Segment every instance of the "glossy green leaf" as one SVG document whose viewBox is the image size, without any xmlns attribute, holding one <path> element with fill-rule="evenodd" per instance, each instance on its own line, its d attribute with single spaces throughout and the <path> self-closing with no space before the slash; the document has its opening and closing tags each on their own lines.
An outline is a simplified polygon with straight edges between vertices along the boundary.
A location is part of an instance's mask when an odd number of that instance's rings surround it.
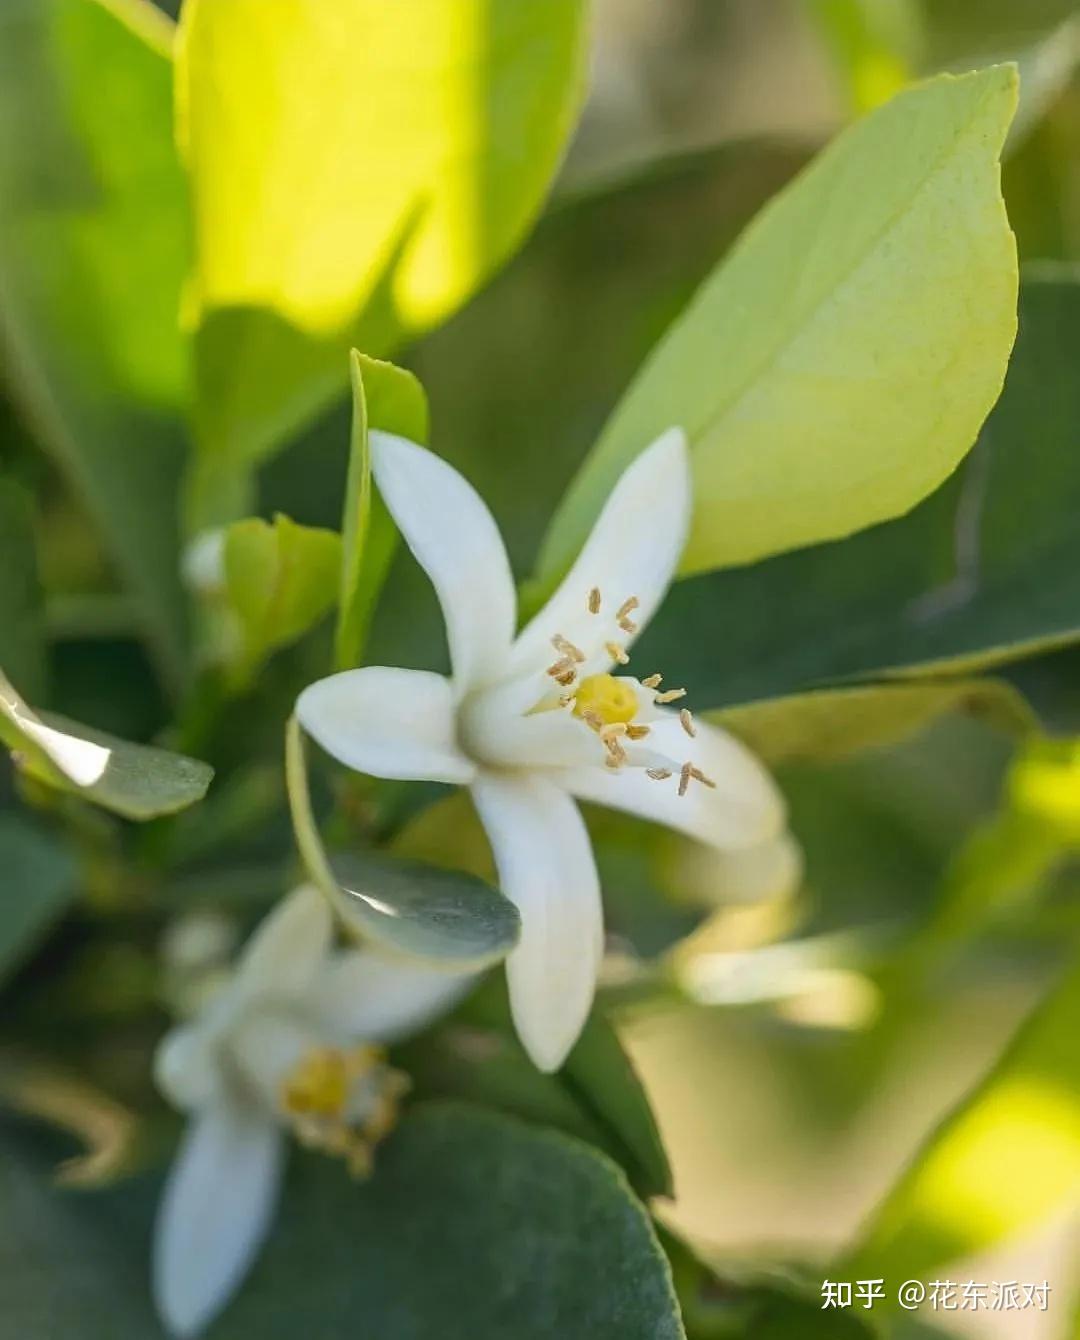
<svg viewBox="0 0 1080 1340">
<path fill-rule="evenodd" d="M 183 457 L 181 419 L 187 396 L 187 351 L 176 319 L 189 253 L 184 183 L 172 140 L 171 23 L 146 0 L 7 0 L 0 13 L 0 345 L 11 395 L 89 510 L 124 583 L 137 600 L 142 622 L 160 664 L 175 675 L 184 662 L 184 606 L 179 580 L 177 496 Z"/>
<path fill-rule="evenodd" d="M 346 1337 L 368 1335 L 397 1340 L 546 1340 L 616 1336 L 621 1340 L 684 1340 L 668 1266 L 646 1213 L 610 1160 L 575 1140 L 468 1107 L 432 1103 L 416 1110 L 378 1151 L 374 1176 L 364 1183 L 348 1178 L 334 1160 L 295 1153 L 280 1213 L 247 1283 L 207 1334 L 207 1340 L 284 1340 L 295 1336 L 298 1316 L 313 1334 Z M 164 1334 L 149 1305 L 147 1244 L 158 1180 L 148 1179 L 103 1193 L 65 1193 L 48 1185 L 40 1153 L 24 1137 L 6 1141 L 0 1168 L 0 1278 L 7 1322 L 21 1336 L 76 1334 L 83 1340 L 154 1340 Z"/>
<path fill-rule="evenodd" d="M 151 746 L 131 743 L 53 713 L 38 713 L 29 708 L 0 672 L 0 737 L 25 771 L 49 785 L 75 794 L 131 820 L 146 820 L 178 811 L 201 799 L 208 787 L 214 770 L 206 763 Z"/>
<path fill-rule="evenodd" d="M 1080 1179 L 1080 1057 L 1076 1045 L 1076 1026 L 1080 1013 L 1080 961 L 1074 961 L 1055 990 L 1038 1006 L 984 1082 L 950 1114 L 926 1143 L 874 1216 L 852 1258 L 842 1268 L 847 1271 L 906 1280 L 1035 1228 L 1075 1201 Z"/>
<path fill-rule="evenodd" d="M 244 683 L 272 651 L 296 641 L 328 612 L 337 597 L 337 577 L 341 562 L 341 541 L 336 532 L 301 526 L 279 512 L 271 524 L 256 517 L 239 521 L 226 528 L 224 545 L 225 599 L 236 618 L 240 643 L 235 660 L 234 673 Z"/>
<path fill-rule="evenodd" d="M 1013 734 L 1024 734 L 1035 726 L 1034 714 L 1017 690 L 1003 681 L 961 679 L 911 684 L 881 684 L 818 691 L 748 703 L 709 714 L 711 719 L 737 736 L 770 766 L 794 761 L 839 759 L 869 748 L 883 747 L 899 742 L 947 712 L 961 712 Z"/>
<path fill-rule="evenodd" d="M 14 482 L 0 477 L 0 664 L 33 695 L 43 692 L 45 676 L 45 637 L 41 596 L 36 562 L 32 499 L 25 489 Z"/>
<path fill-rule="evenodd" d="M 192 503 L 200 526 L 214 520 L 214 480 L 265 455 L 345 384 L 350 344 L 380 354 L 445 317 L 477 288 L 518 241 L 537 211 L 574 124 L 582 82 L 585 16 L 582 0 L 523 5 L 516 0 L 421 0 L 388 9 L 380 0 L 287 0 L 269 8 L 259 0 L 191 0 L 183 9 L 178 64 L 180 129 L 192 185 L 197 259 L 190 311 L 198 326 L 198 432 L 204 460 Z"/>
<path fill-rule="evenodd" d="M 344 924 L 355 934 L 401 956 L 439 961 L 455 968 L 479 968 L 502 959 L 514 947 L 521 927 L 517 908 L 500 893 L 475 876 L 373 852 L 327 852 L 320 837 L 310 798 L 303 738 L 299 724 L 294 716 L 286 728 L 286 777 L 296 842 L 310 878 L 319 886 Z"/>
<path fill-rule="evenodd" d="M 614 482 L 629 462 L 672 423 L 685 427 L 694 453 L 695 511 L 683 570 L 689 573 L 742 563 L 857 530 L 906 511 L 942 482 L 968 451 L 999 393 L 1015 333 L 1016 255 L 1000 193 L 998 158 L 1017 100 L 1016 76 L 1011 67 L 995 67 L 962 77 L 943 76 L 907 91 L 846 131 L 761 214 L 655 350 L 617 409 L 556 516 L 541 556 L 540 576 L 551 581 L 569 565 Z"/>
<path fill-rule="evenodd" d="M 370 428 L 383 429 L 424 445 L 428 432 L 428 410 L 423 388 L 411 373 L 353 350 L 350 357 L 353 410 L 349 464 L 343 513 L 341 587 L 335 643 L 335 659 L 338 670 L 351 669 L 359 663 L 367 628 L 396 546 L 397 531 L 373 490 L 368 435 Z"/>
<path fill-rule="evenodd" d="M 3 871 L 3 889 L 0 893 L 0 983 L 18 969 L 53 923 L 71 903 L 77 888 L 75 865 L 66 848 L 25 818 L 8 813 L 0 815 L 0 867 Z"/>
<path fill-rule="evenodd" d="M 1080 471 L 1074 446 L 1080 405 L 1074 350 L 1080 347 L 1080 286 L 1065 271 L 1047 270 L 1027 277 L 1022 292 L 1020 334 L 1004 393 L 964 470 L 909 516 L 843 542 L 819 546 L 736 572 L 718 573 L 677 584 L 639 643 L 634 659 L 662 665 L 669 678 L 687 684 L 699 709 L 784 694 L 821 682 L 895 671 L 908 674 L 965 674 L 1077 639 L 1080 634 L 1080 543 L 1075 520 L 1080 504 Z"/>
</svg>

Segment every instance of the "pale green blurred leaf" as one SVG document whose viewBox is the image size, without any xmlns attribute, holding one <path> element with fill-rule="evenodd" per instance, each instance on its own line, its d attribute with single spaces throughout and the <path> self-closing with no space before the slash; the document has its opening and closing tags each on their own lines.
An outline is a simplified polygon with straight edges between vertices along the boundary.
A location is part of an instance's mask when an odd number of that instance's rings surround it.
<svg viewBox="0 0 1080 1340">
<path fill-rule="evenodd" d="M 349 669 L 358 664 L 370 619 L 396 546 L 397 531 L 372 487 L 368 433 L 371 428 L 392 432 L 422 445 L 427 440 L 428 410 L 423 388 L 412 374 L 392 364 L 369 358 L 353 349 L 350 358 L 353 405 L 350 454 L 343 513 L 341 587 L 335 643 L 336 669 Z"/>
<path fill-rule="evenodd" d="M 294 642 L 316 624 L 335 603 L 342 542 L 336 532 L 301 526 L 279 512 L 272 524 L 255 517 L 232 523 L 226 530 L 224 548 L 225 598 L 237 621 L 241 642 L 234 673 L 244 683 L 271 652 Z"/>
<path fill-rule="evenodd" d="M 87 505 L 121 577 L 138 601 L 142 621 L 160 664 L 175 675 L 183 664 L 185 643 L 178 557 L 177 498 L 183 451 L 180 421 L 187 395 L 187 355 L 176 317 L 189 254 L 184 182 L 172 142 L 171 23 L 145 0 L 8 0 L 0 13 L 0 343 L 10 395 Z"/>
<path fill-rule="evenodd" d="M 76 870 L 70 854 L 62 844 L 26 819 L 14 814 L 0 814 L 0 868 L 3 872 L 3 888 L 0 892 L 0 983 L 18 969 L 53 923 L 71 903 L 76 893 Z"/>
<path fill-rule="evenodd" d="M 1076 1045 L 1077 1021 L 1080 1017 L 1080 960 L 1075 960 L 1051 994 L 1036 1008 L 984 1082 L 943 1121 L 874 1215 L 841 1277 L 880 1275 L 898 1280 L 914 1277 L 1037 1227 L 1080 1198 L 1080 1053 Z"/>
<path fill-rule="evenodd" d="M 709 714 L 711 719 L 737 736 L 770 766 L 794 761 L 839 759 L 866 749 L 896 744 L 947 712 L 962 712 L 1008 732 L 1022 734 L 1034 728 L 1034 714 L 1016 689 L 1002 681 L 962 679 L 912 684 L 886 684 L 822 690 L 744 704 Z"/>
<path fill-rule="evenodd" d="M 214 772 L 206 763 L 156 747 L 132 743 L 53 713 L 34 713 L 0 672 L 0 736 L 25 771 L 46 784 L 77 795 L 132 820 L 146 820 L 177 811 L 203 798 Z"/>
<path fill-rule="evenodd" d="M 731 565 L 849 533 L 907 510 L 943 481 L 963 458 L 1000 391 L 1015 332 L 1016 252 L 1000 195 L 998 155 L 1016 104 L 1015 71 L 996 67 L 960 78 L 941 77 L 904 93 L 845 132 L 762 213 L 657 348 L 621 402 L 558 512 L 541 555 L 540 574 L 550 581 L 569 565 L 607 493 L 629 461 L 672 423 L 687 429 L 693 451 L 696 509 L 683 567 L 689 573 Z"/>
<path fill-rule="evenodd" d="M 198 434 L 203 455 L 191 502 L 199 527 L 218 519 L 213 510 L 236 502 L 217 482 L 245 470 L 345 385 L 350 344 L 379 355 L 444 318 L 470 295 L 513 248 L 538 209 L 573 126 L 581 90 L 585 18 L 583 0 L 553 0 L 526 6 L 515 0 L 420 0 L 388 7 L 380 0 L 280 0 L 190 0 L 182 13 L 178 73 L 180 130 L 192 182 L 197 261 L 189 313 L 197 323 Z"/>
<path fill-rule="evenodd" d="M 13 481 L 0 477 L 0 663 L 32 696 L 43 692 L 45 677 L 45 633 L 36 559 L 33 523 L 33 502 L 27 491 Z"/>
</svg>

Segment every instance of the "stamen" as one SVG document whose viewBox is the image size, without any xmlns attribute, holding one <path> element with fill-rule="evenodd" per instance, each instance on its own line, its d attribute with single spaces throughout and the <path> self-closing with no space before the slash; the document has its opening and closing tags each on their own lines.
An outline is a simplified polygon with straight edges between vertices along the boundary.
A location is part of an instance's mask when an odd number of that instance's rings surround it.
<svg viewBox="0 0 1080 1340">
<path fill-rule="evenodd" d="M 670 769 L 662 768 L 651 768 L 646 770 L 646 774 L 651 780 L 661 781 L 669 779 L 673 775 Z"/>
<path fill-rule="evenodd" d="M 682 708 L 679 714 L 680 723 L 685 733 L 692 738 L 696 737 L 696 730 L 690 710 L 686 708 Z"/>
<path fill-rule="evenodd" d="M 686 794 L 692 774 L 692 765 L 688 762 L 683 764 L 680 772 L 678 788 L 678 794 L 681 798 Z"/>
<path fill-rule="evenodd" d="M 623 648 L 618 644 L 614 642 L 606 642 L 605 648 L 611 659 L 620 665 L 625 665 L 629 663 L 629 657 Z"/>
<path fill-rule="evenodd" d="M 663 677 L 659 672 L 641 680 L 643 687 L 650 689 L 654 689 L 658 688 L 662 681 Z"/>
<path fill-rule="evenodd" d="M 560 676 L 565 674 L 568 670 L 575 673 L 575 664 L 572 657 L 565 655 L 546 669 L 546 674 L 558 681 Z"/>
<path fill-rule="evenodd" d="M 658 704 L 665 704 L 685 697 L 687 691 L 684 687 L 657 694 L 654 701 Z"/>
<path fill-rule="evenodd" d="M 613 722 L 603 726 L 600 732 L 602 739 L 606 742 L 611 739 L 619 737 L 628 734 L 628 724 L 621 722 Z"/>
<path fill-rule="evenodd" d="M 601 736 L 602 741 L 608 753 L 606 762 L 609 767 L 618 768 L 622 766 L 626 759 L 626 753 L 620 742 L 617 734 L 604 732 Z"/>
<path fill-rule="evenodd" d="M 646 725 L 642 725 L 628 724 L 626 731 L 627 737 L 631 740 L 639 740 L 644 738 L 650 734 L 650 727 Z"/>
<path fill-rule="evenodd" d="M 589 592 L 587 600 L 588 613 L 595 615 L 599 613 L 601 608 L 601 590 L 597 587 L 593 587 Z"/>
<path fill-rule="evenodd" d="M 568 687 L 573 684 L 576 678 L 576 672 L 572 667 L 562 674 L 556 675 L 554 680 L 562 687 Z"/>
<path fill-rule="evenodd" d="M 580 664 L 584 662 L 586 658 L 582 651 L 561 634 L 557 634 L 551 638 L 551 642 L 555 649 L 561 653 L 566 658 Z"/>
<path fill-rule="evenodd" d="M 716 789 L 716 783 L 705 774 L 695 767 L 690 767 L 690 776 L 705 785 L 711 789 Z"/>
<path fill-rule="evenodd" d="M 641 601 L 635 596 L 631 596 L 621 605 L 616 614 L 617 625 L 625 632 L 631 634 L 637 631 L 637 624 L 629 618 L 630 614 L 639 607 Z"/>
<path fill-rule="evenodd" d="M 559 706 L 564 707 L 573 706 L 576 701 L 576 694 L 573 692 L 572 692 L 559 696 Z"/>
<path fill-rule="evenodd" d="M 602 717 L 594 711 L 586 709 L 580 713 L 582 719 L 590 728 L 599 733 L 603 730 L 605 724 Z"/>
</svg>

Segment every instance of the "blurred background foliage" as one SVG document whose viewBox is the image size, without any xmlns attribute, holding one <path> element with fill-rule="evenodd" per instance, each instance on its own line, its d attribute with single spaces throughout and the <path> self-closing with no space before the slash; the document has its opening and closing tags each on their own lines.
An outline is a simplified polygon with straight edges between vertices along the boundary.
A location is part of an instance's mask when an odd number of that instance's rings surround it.
<svg viewBox="0 0 1080 1340">
<path fill-rule="evenodd" d="M 396 359 L 420 377 L 433 413 L 431 440 L 489 499 L 523 579 L 568 482 L 643 359 L 750 218 L 836 130 L 923 74 L 1006 58 L 1020 62 L 1024 97 L 1003 165 L 1004 192 L 1023 262 L 1020 337 L 1003 399 L 962 469 L 911 514 L 857 536 L 681 583 L 643 647 L 664 645 L 666 672 L 758 746 L 779 773 L 802 850 L 802 879 L 770 881 L 626 819 L 591 814 L 612 934 L 605 990 L 660 1119 L 678 1194 L 659 1206 L 673 1256 L 690 1336 L 863 1334 L 857 1318 L 824 1321 L 799 1288 L 833 1259 L 832 1272 L 1053 1280 L 1051 1312 L 931 1318 L 948 1333 L 1064 1340 L 1080 1333 L 1076 1255 L 1080 1182 L 1080 907 L 1080 691 L 1080 529 L 1080 380 L 1080 5 L 1056 0 L 595 0 L 585 94 L 573 70 L 586 38 L 576 4 L 536 31 L 537 5 L 494 6 L 505 61 L 483 75 L 504 135 L 482 146 L 467 200 L 447 190 L 419 220 L 344 190 L 336 160 L 396 120 L 450 129 L 431 162 L 427 139 L 385 144 L 404 190 L 478 142 L 438 98 L 403 118 L 377 67 L 357 69 L 314 134 L 331 139 L 325 158 L 290 163 L 281 198 L 325 201 L 329 231 L 305 249 L 306 215 L 281 211 L 289 237 L 246 238 L 244 176 L 200 189 L 200 160 L 255 152 L 242 134 L 274 137 L 268 116 L 233 131 L 244 80 L 206 93 L 180 82 L 183 158 L 174 150 L 170 24 L 149 6 L 76 0 L 9 0 L 0 19 L 0 661 L 29 701 L 134 740 L 162 742 L 209 759 L 220 775 L 205 805 L 132 834 L 4 771 L 0 850 L 4 886 L 26 890 L 0 931 L 6 1087 L 30 1110 L 57 1112 L 26 1077 L 26 1051 L 90 1086 L 103 1109 L 90 1146 L 128 1138 L 108 1112 L 156 1111 L 129 1143 L 160 1149 L 170 1126 L 147 1092 L 146 1056 L 164 1016 L 157 941 L 176 914 L 204 912 L 233 936 L 281 890 L 292 847 L 278 767 L 281 724 L 298 687 L 325 670 L 331 635 L 325 621 L 238 686 L 192 675 L 192 621 L 181 583 L 182 534 L 245 511 L 337 528 L 349 446 L 346 347 Z M 393 832 L 399 853 L 486 873 L 487 851 L 466 805 L 384 784 L 318 780 L 335 798 L 339 836 Z M 421 1086 L 520 1107 L 594 1139 L 596 1112 L 541 1084 L 523 1099 L 521 1060 L 471 1068 L 466 1047 L 450 1083 L 435 1050 L 412 1061 Z M 366 652 L 377 663 L 428 666 L 443 634 L 433 596 L 414 562 L 397 555 Z M 964 675 L 879 706 L 826 693 L 774 727 L 746 704 L 930 662 Z M 430 270 L 424 238 L 441 227 L 468 237 L 450 275 Z M 366 273 L 329 264 L 364 221 Z M 289 75 L 287 26 L 274 50 L 249 53 Z M 583 95 L 583 114 L 548 201 L 544 195 Z M 515 138 L 536 105 L 549 113 L 536 143 Z M 471 57 L 467 33 L 430 44 Z M 277 285 L 288 323 L 259 306 Z M 51 839 L 55 820 L 72 825 L 70 850 Z M 59 1110 L 93 1111 L 82 1089 Z M 506 197 L 483 182 L 524 177 Z M 354 41 L 331 22 L 317 41 Z"/>
</svg>

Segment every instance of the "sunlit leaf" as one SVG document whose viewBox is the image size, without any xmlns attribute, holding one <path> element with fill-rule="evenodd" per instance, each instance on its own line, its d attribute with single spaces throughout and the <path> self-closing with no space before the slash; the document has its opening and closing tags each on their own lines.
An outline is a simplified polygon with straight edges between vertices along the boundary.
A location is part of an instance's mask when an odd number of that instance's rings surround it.
<svg viewBox="0 0 1080 1340">
<path fill-rule="evenodd" d="M 0 814 L 0 868 L 3 872 L 3 887 L 0 893 L 0 984 L 19 967 L 54 922 L 71 903 L 77 887 L 75 866 L 67 849 L 28 820 L 14 814 Z"/>
<path fill-rule="evenodd" d="M 180 131 L 192 183 L 197 261 L 189 313 L 197 323 L 198 432 L 203 456 L 191 503 L 200 526 L 215 520 L 214 509 L 236 502 L 217 485 L 268 451 L 345 384 L 351 343 L 378 355 L 443 318 L 466 299 L 515 245 L 540 205 L 574 122 L 581 88 L 585 14 L 581 0 L 522 5 L 516 0 L 417 0 L 388 8 L 381 0 L 286 0 L 269 8 L 260 0 L 190 0 L 182 13 L 178 71 Z"/>
<path fill-rule="evenodd" d="M 151 746 L 132 743 L 50 712 L 38 713 L 28 707 L 4 676 L 0 673 L 0 737 L 26 772 L 51 786 L 76 794 L 132 820 L 145 820 L 175 812 L 203 798 L 214 770 L 203 762 Z"/>
<path fill-rule="evenodd" d="M 162 665 L 175 674 L 184 659 L 183 604 L 179 581 L 177 497 L 182 460 L 181 416 L 186 402 L 187 355 L 176 317 L 189 253 L 184 183 L 172 140 L 171 23 L 146 0 L 7 0 L 0 13 L 0 341 L 9 391 L 41 442 L 85 501 L 123 580 L 137 599 L 144 627 Z"/>
<path fill-rule="evenodd" d="M 683 570 L 690 573 L 728 566 L 849 533 L 905 511 L 941 483 L 968 451 L 1000 391 L 1015 332 L 1016 255 L 1000 194 L 998 156 L 1016 104 L 1016 76 L 1011 67 L 995 67 L 968 76 L 939 78 L 907 91 L 846 131 L 761 214 L 655 350 L 617 409 L 552 524 L 541 558 L 541 576 L 550 580 L 568 566 L 607 494 L 628 462 L 673 423 L 687 429 L 693 452 L 696 508 Z"/>
</svg>

